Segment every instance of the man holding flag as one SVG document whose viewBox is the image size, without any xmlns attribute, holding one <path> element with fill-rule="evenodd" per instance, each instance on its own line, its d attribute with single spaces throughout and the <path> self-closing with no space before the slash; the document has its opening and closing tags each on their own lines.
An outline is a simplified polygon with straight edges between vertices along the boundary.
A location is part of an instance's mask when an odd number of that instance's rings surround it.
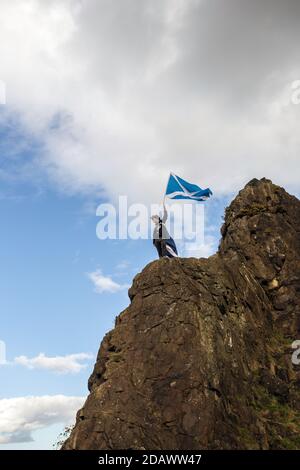
<svg viewBox="0 0 300 470">
<path fill-rule="evenodd" d="M 212 194 L 211 190 L 208 188 L 203 190 L 197 185 L 189 183 L 181 178 L 172 173 L 170 174 L 164 199 L 167 197 L 171 199 L 179 200 L 189 200 L 198 201 L 198 202 L 207 200 Z M 153 215 L 151 218 L 155 225 L 153 233 L 153 243 L 157 250 L 159 258 L 166 257 L 170 258 L 178 256 L 176 245 L 173 239 L 169 234 L 165 224 L 168 216 L 165 204 L 163 204 L 164 208 L 164 214 L 162 218 L 157 215 Z"/>
</svg>

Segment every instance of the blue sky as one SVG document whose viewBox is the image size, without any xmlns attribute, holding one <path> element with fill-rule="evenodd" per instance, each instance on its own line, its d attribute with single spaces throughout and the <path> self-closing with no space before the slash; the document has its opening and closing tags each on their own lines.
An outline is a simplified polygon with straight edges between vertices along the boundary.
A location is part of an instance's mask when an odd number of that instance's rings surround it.
<svg viewBox="0 0 300 470">
<path fill-rule="evenodd" d="M 299 27 L 300 3 L 293 0 L 247 0 L 219 2 L 214 0 L 125 0 L 112 2 L 104 0 L 2 0 L 0 23 L 0 255 L 1 264 L 0 301 L 0 341 L 6 342 L 7 364 L 0 364 L 0 448 L 49 448 L 66 423 L 72 422 L 87 393 L 87 383 L 102 336 L 113 327 L 115 316 L 128 305 L 127 287 L 136 273 L 157 256 L 150 240 L 99 240 L 96 236 L 96 207 L 103 202 L 116 203 L 119 195 L 126 195 L 130 203 L 160 203 L 170 171 L 193 183 L 213 189 L 214 197 L 205 203 L 205 244 L 197 253 L 207 257 L 217 249 L 224 210 L 232 198 L 250 179 L 266 177 L 299 196 L 300 31 Z M 187 253 L 180 244 L 181 257 Z"/>
</svg>

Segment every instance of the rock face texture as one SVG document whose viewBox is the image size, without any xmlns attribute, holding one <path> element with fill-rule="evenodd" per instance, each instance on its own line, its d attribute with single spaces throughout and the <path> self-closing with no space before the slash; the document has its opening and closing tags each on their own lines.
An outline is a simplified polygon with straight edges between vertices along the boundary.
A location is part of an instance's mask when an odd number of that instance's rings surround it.
<svg viewBox="0 0 300 470">
<path fill-rule="evenodd" d="M 300 366 L 292 363 L 292 342 L 300 338 L 300 201 L 266 179 L 250 181 L 227 209 L 218 253 L 207 259 L 163 259 L 152 262 L 136 277 L 129 292 L 131 305 L 117 317 L 115 327 L 102 341 L 94 371 L 89 381 L 90 393 L 84 406 L 78 413 L 75 427 L 63 449 L 300 449 Z"/>
</svg>

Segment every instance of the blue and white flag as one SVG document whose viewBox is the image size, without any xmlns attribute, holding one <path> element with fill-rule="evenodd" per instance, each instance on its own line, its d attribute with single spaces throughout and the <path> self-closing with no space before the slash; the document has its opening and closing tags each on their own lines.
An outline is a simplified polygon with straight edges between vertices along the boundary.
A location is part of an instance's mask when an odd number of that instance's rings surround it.
<svg viewBox="0 0 300 470">
<path fill-rule="evenodd" d="M 166 191 L 166 196 L 171 199 L 186 199 L 198 201 L 204 201 L 212 195 L 212 191 L 208 188 L 206 189 L 202 189 L 198 186 L 194 184 L 189 183 L 181 178 L 171 173 L 169 179 Z"/>
</svg>

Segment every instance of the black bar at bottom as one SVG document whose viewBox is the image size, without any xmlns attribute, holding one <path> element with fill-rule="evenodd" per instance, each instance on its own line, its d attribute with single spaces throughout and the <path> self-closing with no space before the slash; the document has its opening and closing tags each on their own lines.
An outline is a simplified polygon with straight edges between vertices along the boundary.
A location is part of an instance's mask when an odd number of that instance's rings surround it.
<svg viewBox="0 0 300 470">
<path fill-rule="evenodd" d="M 264 465 L 281 465 L 295 464 L 300 462 L 300 451 L 190 451 L 130 451 L 127 450 L 123 451 L 0 451 L 0 465 L 5 464 L 22 466 L 29 465 L 33 468 L 36 464 L 40 467 L 44 464 L 51 467 L 60 464 L 66 464 L 73 468 L 85 466 L 84 468 L 94 468 L 115 467 L 133 469 L 137 468 L 143 465 L 145 469 L 148 467 L 158 466 L 162 467 L 180 465 L 187 467 L 208 467 L 218 464 L 227 464 L 233 467 L 252 467 L 257 464 Z"/>
</svg>

